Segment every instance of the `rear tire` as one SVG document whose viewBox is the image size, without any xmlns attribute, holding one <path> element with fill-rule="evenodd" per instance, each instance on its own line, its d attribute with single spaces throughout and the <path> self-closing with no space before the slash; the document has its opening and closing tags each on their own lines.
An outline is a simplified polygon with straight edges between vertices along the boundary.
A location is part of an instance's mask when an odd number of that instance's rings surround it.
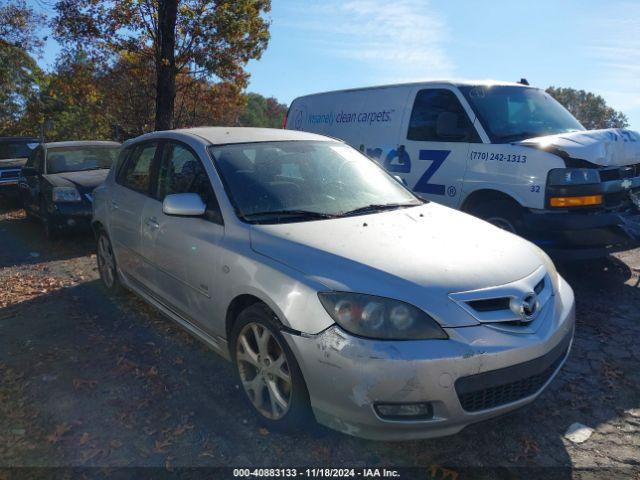
<svg viewBox="0 0 640 480">
<path fill-rule="evenodd" d="M 259 419 L 267 428 L 282 431 L 293 432 L 309 426 L 309 422 L 313 420 L 310 407 L 309 394 L 301 371 L 293 353 L 280 332 L 281 326 L 270 309 L 262 303 L 257 303 L 248 307 L 240 313 L 231 331 L 229 343 L 232 357 L 246 399 Z"/>
<path fill-rule="evenodd" d="M 122 293 L 123 289 L 118 275 L 115 255 L 109 238 L 104 230 L 99 230 L 97 237 L 97 244 L 96 255 L 101 282 L 109 294 L 114 295 L 118 295 Z"/>
</svg>

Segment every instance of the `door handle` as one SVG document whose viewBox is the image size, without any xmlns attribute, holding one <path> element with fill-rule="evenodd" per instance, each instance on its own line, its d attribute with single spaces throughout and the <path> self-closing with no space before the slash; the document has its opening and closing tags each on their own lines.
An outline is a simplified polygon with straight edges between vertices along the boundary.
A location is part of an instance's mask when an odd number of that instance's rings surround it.
<svg viewBox="0 0 640 480">
<path fill-rule="evenodd" d="M 112 209 L 116 210 L 119 209 L 119 205 L 113 200 L 111 200 L 111 205 Z"/>
<path fill-rule="evenodd" d="M 159 228 L 159 223 L 158 223 L 156 218 L 154 217 L 149 217 L 145 219 L 145 223 L 149 228 L 154 229 L 154 230 Z"/>
</svg>

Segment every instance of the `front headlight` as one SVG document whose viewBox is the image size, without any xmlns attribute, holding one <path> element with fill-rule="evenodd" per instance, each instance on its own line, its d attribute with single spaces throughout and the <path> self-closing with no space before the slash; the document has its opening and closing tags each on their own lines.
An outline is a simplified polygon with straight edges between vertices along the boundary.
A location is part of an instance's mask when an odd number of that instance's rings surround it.
<svg viewBox="0 0 640 480">
<path fill-rule="evenodd" d="M 72 187 L 54 187 L 52 191 L 52 201 L 58 203 L 76 202 L 80 202 L 81 198 L 80 194 L 76 188 Z"/>
<path fill-rule="evenodd" d="M 548 184 L 552 186 L 584 185 L 589 184 L 595 184 L 600 183 L 600 179 L 599 172 L 595 169 L 573 168 L 563 168 L 559 169 L 553 169 L 549 171 L 548 178 Z"/>
<path fill-rule="evenodd" d="M 345 292 L 327 292 L 318 294 L 323 306 L 336 323 L 349 332 L 363 337 L 393 340 L 448 339 L 447 335 L 434 319 L 421 310 L 409 304 L 388 298 L 369 295 Z"/>
</svg>

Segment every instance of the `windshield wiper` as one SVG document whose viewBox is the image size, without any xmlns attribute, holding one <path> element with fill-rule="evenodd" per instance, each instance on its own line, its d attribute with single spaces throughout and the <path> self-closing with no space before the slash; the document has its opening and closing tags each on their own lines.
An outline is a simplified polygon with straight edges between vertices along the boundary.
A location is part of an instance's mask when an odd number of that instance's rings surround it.
<svg viewBox="0 0 640 480">
<path fill-rule="evenodd" d="M 356 215 L 364 213 L 378 212 L 387 210 L 391 210 L 415 206 L 417 206 L 420 204 L 408 203 L 389 203 L 387 204 L 371 204 L 348 211 L 342 213 L 341 216 L 345 216 Z"/>
<path fill-rule="evenodd" d="M 299 209 L 291 209 L 289 210 L 280 210 L 256 212 L 254 213 L 243 215 L 243 218 L 248 220 L 262 217 L 266 217 L 285 218 L 289 217 L 307 219 L 324 219 L 335 218 L 335 215 L 314 211 Z"/>
</svg>

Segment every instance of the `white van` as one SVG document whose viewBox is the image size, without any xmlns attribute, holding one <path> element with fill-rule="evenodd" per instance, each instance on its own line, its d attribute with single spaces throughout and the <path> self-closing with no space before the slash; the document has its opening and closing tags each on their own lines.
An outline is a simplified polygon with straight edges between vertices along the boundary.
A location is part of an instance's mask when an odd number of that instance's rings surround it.
<svg viewBox="0 0 640 480">
<path fill-rule="evenodd" d="M 290 105 L 285 128 L 307 131 L 340 138 L 377 161 L 422 197 L 468 212 L 525 237 L 552 252 L 574 257 L 588 257 L 640 245 L 640 134 L 626 129 L 586 130 L 567 110 L 543 90 L 518 83 L 431 81 L 320 93 L 297 98 Z"/>
</svg>

